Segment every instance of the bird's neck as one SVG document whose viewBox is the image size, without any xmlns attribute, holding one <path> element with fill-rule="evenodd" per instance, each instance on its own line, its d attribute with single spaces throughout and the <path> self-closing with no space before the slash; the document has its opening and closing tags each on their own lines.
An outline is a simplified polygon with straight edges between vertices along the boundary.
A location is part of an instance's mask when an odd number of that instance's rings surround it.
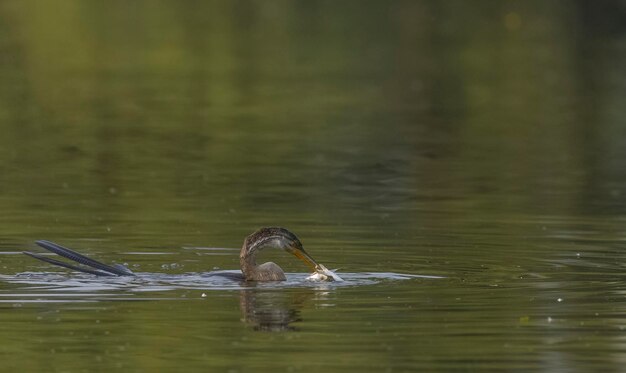
<svg viewBox="0 0 626 373">
<path fill-rule="evenodd" d="M 245 256 L 242 251 L 242 256 L 240 256 L 240 264 L 242 272 L 247 281 L 283 281 L 287 279 L 283 271 L 279 266 L 272 262 L 265 263 L 261 265 L 256 265 L 256 252 Z"/>
<path fill-rule="evenodd" d="M 240 254 L 240 266 L 243 273 L 246 279 L 252 279 L 254 273 L 257 266 L 256 261 L 256 252 L 247 253 L 244 246 Z"/>
</svg>

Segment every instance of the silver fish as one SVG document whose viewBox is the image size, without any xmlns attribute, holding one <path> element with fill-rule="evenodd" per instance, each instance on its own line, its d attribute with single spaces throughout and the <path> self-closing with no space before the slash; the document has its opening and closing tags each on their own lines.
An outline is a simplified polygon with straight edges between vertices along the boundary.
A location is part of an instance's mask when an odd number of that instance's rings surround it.
<svg viewBox="0 0 626 373">
<path fill-rule="evenodd" d="M 307 277 L 306 280 L 313 281 L 344 281 L 342 278 L 332 271 L 328 269 L 322 264 L 318 264 L 316 267 L 316 272 Z"/>
</svg>

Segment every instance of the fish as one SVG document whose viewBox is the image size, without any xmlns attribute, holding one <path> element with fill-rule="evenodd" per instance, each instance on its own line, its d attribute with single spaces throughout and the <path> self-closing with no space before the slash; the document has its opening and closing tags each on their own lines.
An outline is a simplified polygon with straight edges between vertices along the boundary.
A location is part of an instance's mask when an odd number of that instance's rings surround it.
<svg viewBox="0 0 626 373">
<path fill-rule="evenodd" d="M 305 279 L 311 281 L 344 281 L 342 278 L 332 271 L 328 269 L 322 264 L 318 264 L 315 269 L 317 270 Z"/>
</svg>

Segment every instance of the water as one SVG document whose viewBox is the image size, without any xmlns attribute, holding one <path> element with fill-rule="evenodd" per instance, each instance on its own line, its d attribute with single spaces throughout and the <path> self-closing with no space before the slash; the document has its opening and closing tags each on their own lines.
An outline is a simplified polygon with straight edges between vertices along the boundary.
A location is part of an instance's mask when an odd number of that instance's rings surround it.
<svg viewBox="0 0 626 373">
<path fill-rule="evenodd" d="M 527 1 L 520 4 L 485 1 L 298 2 L 103 2 L 70 0 L 53 4 L 30 1 L 0 1 L 0 314 L 3 370 L 77 372 L 123 369 L 130 371 L 472 371 L 496 370 L 620 371 L 626 361 L 626 309 L 624 265 L 626 241 L 626 131 L 623 104 L 626 93 L 626 20 L 624 1 L 603 2 Z M 205 276 L 208 271 L 238 269 L 238 251 L 246 235 L 263 226 L 284 226 L 297 233 L 310 255 L 348 280 L 343 284 L 305 282 L 306 267 L 282 252 L 266 252 L 263 259 L 279 262 L 289 276 L 282 284 L 240 284 Z M 35 239 L 53 240 L 108 263 L 125 263 L 142 277 L 135 279 L 100 279 L 55 268 L 21 254 L 22 250 L 36 251 Z"/>
</svg>

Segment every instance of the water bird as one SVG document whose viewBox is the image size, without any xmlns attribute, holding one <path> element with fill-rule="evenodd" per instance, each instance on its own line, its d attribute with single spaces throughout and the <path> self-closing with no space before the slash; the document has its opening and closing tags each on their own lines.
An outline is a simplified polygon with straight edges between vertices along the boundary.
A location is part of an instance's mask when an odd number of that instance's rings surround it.
<svg viewBox="0 0 626 373">
<path fill-rule="evenodd" d="M 275 248 L 282 249 L 300 259 L 315 272 L 322 275 L 327 271 L 325 267 L 319 264 L 306 252 L 297 236 L 285 228 L 275 227 L 264 227 L 251 234 L 245 239 L 240 252 L 240 260 L 241 274 L 229 272 L 215 272 L 214 275 L 222 275 L 236 280 L 255 281 L 282 281 L 287 280 L 284 271 L 276 264 L 272 262 L 267 262 L 260 265 L 256 263 L 256 257 L 259 252 L 267 248 Z M 44 240 L 40 240 L 35 243 L 44 249 L 71 260 L 79 264 L 70 263 L 50 258 L 37 253 L 25 251 L 23 253 L 39 260 L 55 265 L 82 272 L 99 276 L 136 276 L 131 270 L 120 264 L 108 265 L 85 256 L 75 251 L 52 242 Z"/>
</svg>

